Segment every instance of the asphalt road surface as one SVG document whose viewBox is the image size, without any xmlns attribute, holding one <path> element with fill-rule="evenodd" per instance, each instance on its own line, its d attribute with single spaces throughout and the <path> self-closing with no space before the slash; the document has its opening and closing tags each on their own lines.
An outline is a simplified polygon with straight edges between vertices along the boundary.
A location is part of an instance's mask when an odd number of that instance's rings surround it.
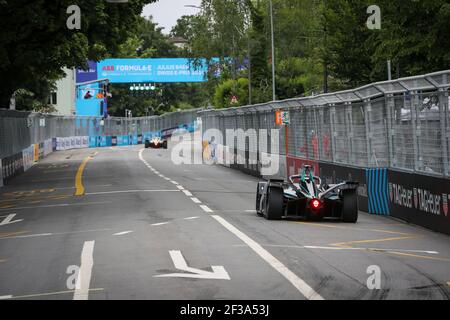
<svg viewBox="0 0 450 320">
<path fill-rule="evenodd" d="M 307 299 L 450 299 L 450 237 L 388 218 L 361 213 L 359 223 L 353 224 L 332 222 L 310 223 L 295 220 L 271 222 L 257 216 L 254 209 L 257 178 L 220 166 L 194 165 L 175 166 L 170 160 L 170 150 L 143 150 L 138 146 L 64 151 L 53 154 L 0 190 L 0 299 L 276 299 L 298 300 Z M 369 289 L 368 284 L 377 284 L 374 278 L 380 270 L 380 289 Z"/>
</svg>

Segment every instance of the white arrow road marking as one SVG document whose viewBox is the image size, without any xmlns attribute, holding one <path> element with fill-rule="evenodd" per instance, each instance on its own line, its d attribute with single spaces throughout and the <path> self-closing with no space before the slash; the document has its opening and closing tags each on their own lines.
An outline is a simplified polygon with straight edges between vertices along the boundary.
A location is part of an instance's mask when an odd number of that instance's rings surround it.
<svg viewBox="0 0 450 320">
<path fill-rule="evenodd" d="M 2 226 L 15 223 L 23 221 L 23 219 L 22 219 L 11 221 L 16 215 L 17 214 L 9 214 L 0 224 L 0 226 Z"/>
<path fill-rule="evenodd" d="M 74 294 L 73 300 L 88 300 L 89 292 L 89 288 L 91 279 L 92 269 L 94 264 L 93 259 L 93 253 L 95 241 L 88 241 L 84 243 L 84 244 L 81 256 L 81 264 L 77 280 L 76 287 Z"/>
<path fill-rule="evenodd" d="M 176 273 L 163 275 L 153 276 L 159 278 L 167 277 L 188 278 L 203 279 L 226 280 L 231 280 L 227 272 L 223 266 L 213 266 L 211 267 L 213 271 L 211 272 L 199 269 L 189 267 L 186 262 L 181 252 L 182 251 L 177 251 L 168 251 L 173 261 L 175 268 L 181 271 L 189 272 L 187 273 Z"/>
</svg>

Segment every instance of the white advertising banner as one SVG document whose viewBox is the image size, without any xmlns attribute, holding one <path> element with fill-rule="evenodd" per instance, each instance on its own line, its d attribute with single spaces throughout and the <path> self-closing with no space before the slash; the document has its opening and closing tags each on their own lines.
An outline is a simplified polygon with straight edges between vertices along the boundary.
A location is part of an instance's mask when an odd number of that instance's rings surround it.
<svg viewBox="0 0 450 320">
<path fill-rule="evenodd" d="M 28 171 L 34 164 L 34 146 L 30 146 L 22 151 L 24 172 L 25 171 Z"/>
<path fill-rule="evenodd" d="M 89 138 L 88 136 L 84 136 L 83 138 L 82 136 L 82 148 L 89 148 Z"/>
<path fill-rule="evenodd" d="M 56 149 L 57 151 L 61 151 L 64 150 L 65 146 L 65 139 L 63 138 L 57 138 L 56 141 Z"/>
<path fill-rule="evenodd" d="M 65 139 L 64 137 L 65 143 L 64 151 L 65 150 L 70 150 L 71 148 L 71 139 L 70 137 L 66 137 Z"/>
<path fill-rule="evenodd" d="M 70 148 L 68 149 L 75 149 L 76 147 L 76 137 L 70 137 Z"/>
<path fill-rule="evenodd" d="M 82 147 L 81 144 L 81 137 L 75 137 L 75 147 L 76 149 L 80 149 Z"/>
<path fill-rule="evenodd" d="M 49 139 L 44 141 L 44 149 L 43 151 L 44 157 L 48 156 L 51 152 L 52 154 L 53 149 L 52 144 L 52 139 Z"/>
</svg>

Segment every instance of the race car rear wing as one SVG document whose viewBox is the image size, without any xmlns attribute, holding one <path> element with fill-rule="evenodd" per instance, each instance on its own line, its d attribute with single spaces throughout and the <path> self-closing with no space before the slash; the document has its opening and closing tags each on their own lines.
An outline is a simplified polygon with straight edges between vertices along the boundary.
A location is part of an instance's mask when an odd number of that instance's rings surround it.
<svg viewBox="0 0 450 320">
<path fill-rule="evenodd" d="M 357 190 L 359 186 L 359 182 L 345 182 L 340 184 L 334 185 L 324 192 L 320 194 L 319 193 L 319 198 L 323 198 L 327 196 L 329 194 L 337 190 Z"/>
</svg>

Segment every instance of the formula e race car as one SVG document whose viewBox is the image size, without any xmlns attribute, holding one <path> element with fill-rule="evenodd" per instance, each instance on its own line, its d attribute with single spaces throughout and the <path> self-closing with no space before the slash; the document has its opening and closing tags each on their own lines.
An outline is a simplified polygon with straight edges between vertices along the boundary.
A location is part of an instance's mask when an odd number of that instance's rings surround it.
<svg viewBox="0 0 450 320">
<path fill-rule="evenodd" d="M 313 169 L 309 166 L 304 166 L 300 175 L 290 177 L 288 182 L 281 180 L 273 180 L 258 183 L 256 201 L 256 211 L 259 215 L 264 217 L 269 220 L 281 220 L 283 217 L 304 218 L 311 221 L 320 221 L 325 218 L 331 218 L 340 220 L 350 223 L 356 223 L 358 219 L 358 210 L 357 189 L 360 183 L 354 182 L 346 182 L 334 185 L 324 185 L 319 177 L 314 176 Z"/>
<path fill-rule="evenodd" d="M 157 149 L 161 148 L 166 149 L 168 148 L 167 140 L 163 139 L 162 139 L 159 137 L 155 137 L 150 140 L 146 139 L 145 142 L 145 148 L 150 148 Z"/>
</svg>

